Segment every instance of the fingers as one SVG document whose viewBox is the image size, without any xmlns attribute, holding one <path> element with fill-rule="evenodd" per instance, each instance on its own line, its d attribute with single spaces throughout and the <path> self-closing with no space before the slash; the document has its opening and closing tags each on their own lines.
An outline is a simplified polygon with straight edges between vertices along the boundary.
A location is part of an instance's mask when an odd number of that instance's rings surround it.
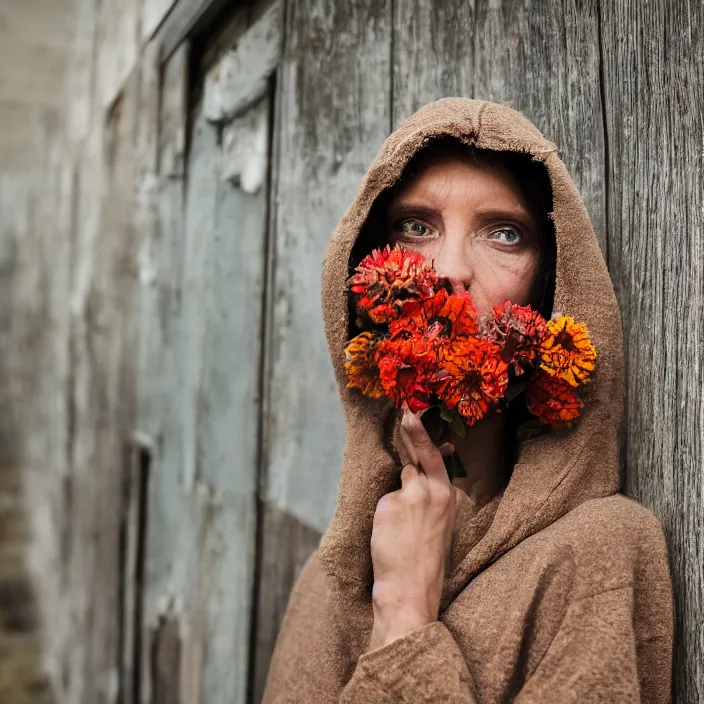
<svg viewBox="0 0 704 704">
<path fill-rule="evenodd" d="M 403 467 L 400 475 L 402 487 L 406 486 L 410 480 L 418 477 L 419 471 L 417 466 L 409 463 Z"/>
<path fill-rule="evenodd" d="M 399 429 L 399 433 L 407 454 L 410 463 L 417 466 L 419 465 L 419 460 L 413 443 L 407 431 L 402 424 Z"/>
<path fill-rule="evenodd" d="M 438 449 L 442 457 L 445 458 L 450 457 L 455 452 L 455 448 L 453 444 L 447 442 L 439 446 Z"/>
<path fill-rule="evenodd" d="M 422 424 L 421 420 L 415 415 L 407 411 L 402 416 L 401 427 L 401 438 L 404 432 L 410 445 L 414 450 L 420 466 L 429 479 L 449 485 L 449 480 L 441 453 L 431 440 Z"/>
</svg>

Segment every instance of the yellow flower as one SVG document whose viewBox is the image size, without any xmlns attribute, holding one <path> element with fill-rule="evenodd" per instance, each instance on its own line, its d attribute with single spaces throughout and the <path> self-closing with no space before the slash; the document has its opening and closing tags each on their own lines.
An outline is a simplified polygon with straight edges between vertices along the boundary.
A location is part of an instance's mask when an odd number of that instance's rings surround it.
<svg viewBox="0 0 704 704">
<path fill-rule="evenodd" d="M 380 338 L 372 332 L 363 332 L 351 340 L 344 349 L 345 361 L 344 365 L 348 378 L 348 388 L 359 388 L 364 395 L 374 398 L 381 398 L 384 392 L 382 387 L 376 353 L 376 348 Z"/>
<path fill-rule="evenodd" d="M 541 343 L 540 352 L 540 368 L 550 375 L 563 380 L 574 387 L 587 382 L 590 374 L 595 368 L 596 351 L 591 341 L 585 324 L 575 322 L 571 316 L 560 316 L 547 322 L 547 334 Z"/>
</svg>

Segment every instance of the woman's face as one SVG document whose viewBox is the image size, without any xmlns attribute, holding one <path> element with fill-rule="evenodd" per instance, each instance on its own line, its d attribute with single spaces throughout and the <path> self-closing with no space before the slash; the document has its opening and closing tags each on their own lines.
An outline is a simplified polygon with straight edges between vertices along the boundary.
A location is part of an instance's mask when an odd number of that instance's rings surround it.
<svg viewBox="0 0 704 704">
<path fill-rule="evenodd" d="M 402 188 L 389 205 L 386 215 L 386 238 L 392 245 L 399 244 L 418 252 L 434 262 L 438 273 L 449 278 L 455 291 L 465 289 L 470 293 L 478 313 L 482 314 L 506 300 L 523 305 L 530 303 L 539 268 L 541 240 L 538 225 L 515 179 L 509 170 L 497 161 L 475 161 L 464 155 L 441 154 L 425 157 L 411 181 Z"/>
</svg>

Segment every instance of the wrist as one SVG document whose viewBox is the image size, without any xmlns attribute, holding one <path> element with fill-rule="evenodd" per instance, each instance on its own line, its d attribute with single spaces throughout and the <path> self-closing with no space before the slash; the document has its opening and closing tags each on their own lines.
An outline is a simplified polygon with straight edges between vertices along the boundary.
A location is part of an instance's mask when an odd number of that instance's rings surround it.
<svg viewBox="0 0 704 704">
<path fill-rule="evenodd" d="M 392 611 L 386 610 L 379 610 L 374 608 L 374 620 L 369 650 L 373 650 L 385 646 L 415 630 L 422 628 L 436 620 L 424 614 L 420 610 L 408 609 L 400 609 Z"/>
</svg>

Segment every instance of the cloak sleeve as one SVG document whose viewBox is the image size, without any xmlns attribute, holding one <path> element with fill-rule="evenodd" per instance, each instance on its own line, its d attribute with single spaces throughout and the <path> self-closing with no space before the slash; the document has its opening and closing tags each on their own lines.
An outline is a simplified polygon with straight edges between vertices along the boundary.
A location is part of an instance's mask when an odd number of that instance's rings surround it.
<svg viewBox="0 0 704 704">
<path fill-rule="evenodd" d="M 351 704 L 355 702 L 365 702 L 369 704 L 389 704 L 397 702 L 448 702 L 460 704 L 472 704 L 477 701 L 474 695 L 470 676 L 462 654 L 451 634 L 441 622 L 435 622 L 423 628 L 411 632 L 386 646 L 362 655 L 359 659 L 353 677 L 344 689 L 340 698 L 341 704 Z"/>
<path fill-rule="evenodd" d="M 345 625 L 344 607 L 332 599 L 322 570 L 314 556 L 307 565 L 294 591 L 272 661 L 263 702 L 290 702 L 392 704 L 404 702 L 450 702 L 456 704 L 473 704 L 481 699 L 458 644 L 442 621 L 411 632 L 388 645 L 355 658 L 354 653 L 364 649 Z M 672 629 L 668 625 L 661 631 L 646 629 L 633 621 L 634 594 L 632 585 L 628 584 L 572 601 L 559 628 L 535 669 L 509 700 L 521 704 L 576 701 L 583 702 L 617 701 L 650 704 L 663 704 L 670 701 L 669 678 Z M 656 604 L 663 605 L 658 595 L 654 595 Z"/>
<path fill-rule="evenodd" d="M 537 668 L 511 700 L 521 704 L 536 704 L 548 702 L 602 702 L 609 701 L 657 704 L 669 701 L 669 634 L 651 634 L 642 642 L 637 642 L 632 613 L 632 589 L 630 585 L 593 595 L 571 604 L 559 629 Z M 414 631 L 384 647 L 361 656 L 353 676 L 339 697 L 342 703 L 388 704 L 406 702 L 451 702 L 455 704 L 472 704 L 478 701 L 471 677 L 459 647 L 446 627 L 439 621 Z"/>
</svg>

